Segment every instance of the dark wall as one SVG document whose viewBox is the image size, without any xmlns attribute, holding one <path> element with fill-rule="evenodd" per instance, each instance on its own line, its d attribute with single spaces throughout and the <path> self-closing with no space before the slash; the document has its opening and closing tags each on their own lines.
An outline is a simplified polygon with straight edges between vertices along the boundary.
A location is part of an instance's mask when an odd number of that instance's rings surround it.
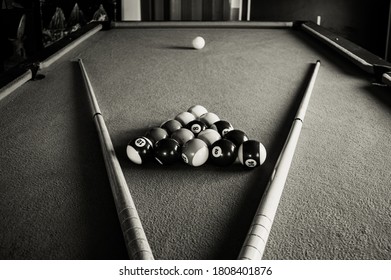
<svg viewBox="0 0 391 280">
<path fill-rule="evenodd" d="M 387 29 L 389 8 L 389 0 L 289 0 L 252 0 L 251 20 L 279 20 L 283 21 L 302 20 L 310 20 L 315 21 L 318 14 L 322 19 L 321 25 L 328 28 L 346 38 L 365 48 L 379 56 L 384 57 L 385 51 Z"/>
</svg>

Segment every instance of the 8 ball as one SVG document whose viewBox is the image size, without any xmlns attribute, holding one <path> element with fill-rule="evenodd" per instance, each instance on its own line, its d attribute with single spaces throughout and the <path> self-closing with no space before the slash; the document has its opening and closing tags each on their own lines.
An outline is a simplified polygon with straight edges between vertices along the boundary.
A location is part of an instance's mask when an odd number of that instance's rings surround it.
<svg viewBox="0 0 391 280">
<path fill-rule="evenodd" d="M 186 126 L 186 128 L 193 132 L 196 137 L 199 133 L 207 128 L 206 124 L 204 122 L 197 120 L 196 120 L 189 122 Z"/>
</svg>

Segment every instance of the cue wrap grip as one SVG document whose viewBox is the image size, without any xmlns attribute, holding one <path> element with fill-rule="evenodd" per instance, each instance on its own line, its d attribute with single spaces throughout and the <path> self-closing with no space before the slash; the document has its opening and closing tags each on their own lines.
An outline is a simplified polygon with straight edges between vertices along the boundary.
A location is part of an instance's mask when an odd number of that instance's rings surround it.
<svg viewBox="0 0 391 280">
<path fill-rule="evenodd" d="M 110 183 L 118 215 L 119 220 L 128 252 L 129 257 L 134 260 L 153 260 L 154 258 L 134 203 L 132 198 L 120 165 L 111 142 L 109 134 L 102 115 L 96 114 L 94 120 L 99 132 L 99 137 Z"/>
</svg>

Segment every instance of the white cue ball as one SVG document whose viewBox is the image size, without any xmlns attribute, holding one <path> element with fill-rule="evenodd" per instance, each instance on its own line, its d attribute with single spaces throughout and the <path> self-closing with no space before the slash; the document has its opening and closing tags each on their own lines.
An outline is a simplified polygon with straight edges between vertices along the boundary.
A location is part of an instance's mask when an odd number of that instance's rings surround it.
<svg viewBox="0 0 391 280">
<path fill-rule="evenodd" d="M 197 37 L 193 39 L 192 44 L 195 49 L 199 50 L 203 48 L 204 48 L 205 44 L 205 41 L 203 37 L 197 36 Z"/>
</svg>

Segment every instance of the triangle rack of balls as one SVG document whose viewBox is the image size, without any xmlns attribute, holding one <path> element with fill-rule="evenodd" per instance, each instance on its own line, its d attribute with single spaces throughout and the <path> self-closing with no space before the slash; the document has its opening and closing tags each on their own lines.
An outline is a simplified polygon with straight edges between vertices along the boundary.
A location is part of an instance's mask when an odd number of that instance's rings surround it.
<svg viewBox="0 0 391 280">
<path fill-rule="evenodd" d="M 151 161 L 155 161 L 163 165 L 167 165 L 182 161 L 188 165 L 197 167 L 203 165 L 207 162 L 218 166 L 226 166 L 240 162 L 244 166 L 248 168 L 254 168 L 263 164 L 266 159 L 266 150 L 262 143 L 256 140 L 250 140 L 248 136 L 243 131 L 236 129 L 226 120 L 222 120 L 214 113 L 208 112 L 206 108 L 200 105 L 195 105 L 190 107 L 187 111 L 179 113 L 174 119 L 168 120 L 163 123 L 158 127 L 151 127 L 144 136 L 140 136 L 133 139 L 127 144 L 126 151 L 128 158 L 135 164 L 142 164 Z"/>
</svg>

